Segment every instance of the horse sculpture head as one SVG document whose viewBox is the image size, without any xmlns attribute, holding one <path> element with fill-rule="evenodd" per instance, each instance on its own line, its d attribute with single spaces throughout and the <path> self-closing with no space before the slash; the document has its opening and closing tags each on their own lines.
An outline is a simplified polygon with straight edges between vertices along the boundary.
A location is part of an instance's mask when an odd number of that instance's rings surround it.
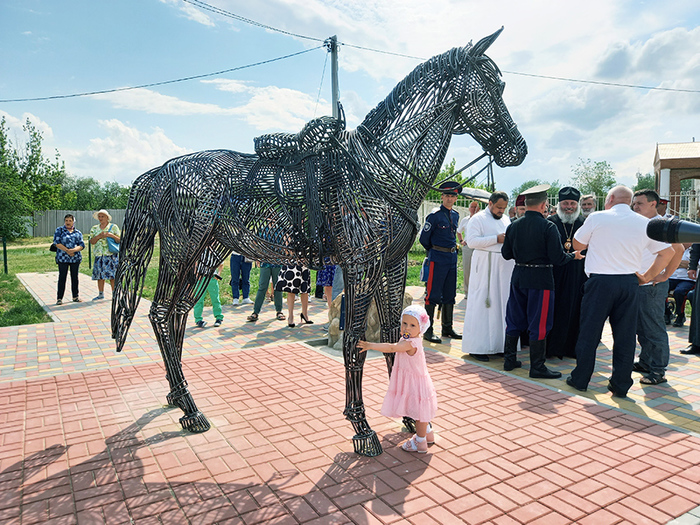
<svg viewBox="0 0 700 525">
<path fill-rule="evenodd" d="M 460 100 L 456 107 L 457 113 L 453 133 L 458 134 L 468 133 L 488 152 L 493 156 L 496 163 L 500 167 L 521 165 L 527 153 L 527 145 L 510 115 L 502 97 L 505 85 L 501 78 L 501 73 L 496 64 L 484 53 L 502 32 L 502 28 L 492 34 L 482 39 L 475 45 L 470 45 L 447 53 L 454 53 L 450 61 L 462 71 L 455 85 L 455 94 Z"/>
</svg>

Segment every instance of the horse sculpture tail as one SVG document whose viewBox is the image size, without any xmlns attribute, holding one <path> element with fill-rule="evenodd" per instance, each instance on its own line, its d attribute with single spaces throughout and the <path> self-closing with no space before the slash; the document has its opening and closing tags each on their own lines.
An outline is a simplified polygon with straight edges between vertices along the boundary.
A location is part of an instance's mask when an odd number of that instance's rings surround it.
<svg viewBox="0 0 700 525">
<path fill-rule="evenodd" d="M 111 318 L 112 338 L 116 340 L 117 352 L 121 351 L 125 342 L 127 333 L 139 304 L 147 270 L 154 248 L 154 239 L 157 229 L 152 213 L 151 184 L 161 168 L 155 168 L 139 177 L 134 183 L 130 192 L 120 245 L 119 263 L 115 278 L 113 294 Z"/>
</svg>

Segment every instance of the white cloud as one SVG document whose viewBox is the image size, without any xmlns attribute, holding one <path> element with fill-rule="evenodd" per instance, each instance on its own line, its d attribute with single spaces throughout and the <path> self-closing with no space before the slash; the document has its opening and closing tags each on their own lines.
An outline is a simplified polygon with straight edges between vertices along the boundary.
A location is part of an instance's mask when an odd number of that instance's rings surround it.
<svg viewBox="0 0 700 525">
<path fill-rule="evenodd" d="M 91 97 L 96 99 L 111 102 L 114 107 L 118 108 L 155 114 L 170 115 L 195 115 L 218 114 L 227 114 L 226 110 L 214 104 L 206 104 L 189 102 L 181 100 L 176 97 L 161 94 L 155 91 L 143 88 L 95 95 Z"/>
<path fill-rule="evenodd" d="M 190 102 L 143 88 L 98 95 L 93 95 L 94 98 L 112 103 L 114 107 L 153 114 L 186 116 L 201 115 L 222 115 L 238 117 L 258 131 L 298 130 L 313 117 L 318 109 L 329 106 L 328 102 L 322 99 L 317 103 L 315 98 L 299 91 L 275 86 L 257 87 L 249 83 L 233 80 L 215 79 L 202 81 L 205 84 L 211 84 L 221 91 L 245 96 L 246 100 L 243 104 L 233 107 L 222 107 L 215 104 L 206 104 Z"/>
<path fill-rule="evenodd" d="M 100 125 L 106 132 L 108 136 L 91 139 L 88 147 L 83 150 L 70 150 L 63 152 L 68 171 L 77 177 L 92 177 L 101 181 L 115 181 L 121 184 L 131 184 L 137 176 L 173 157 L 187 153 L 186 149 L 178 146 L 160 129 L 156 128 L 150 134 L 129 126 L 116 119 L 98 121 Z"/>
<path fill-rule="evenodd" d="M 38 132 L 40 132 L 43 138 L 49 140 L 53 138 L 53 131 L 50 125 L 32 113 L 25 112 L 18 118 L 4 111 L 0 110 L 0 118 L 5 118 L 7 128 L 9 132 L 9 139 L 12 140 L 16 147 L 26 142 L 27 135 L 22 129 L 28 119 Z"/>
<path fill-rule="evenodd" d="M 201 9 L 197 8 L 191 4 L 185 3 L 181 0 L 160 0 L 162 3 L 174 6 L 182 13 L 184 17 L 200 24 L 207 26 L 215 26 L 215 24 L 211 18 Z"/>
<path fill-rule="evenodd" d="M 311 96 L 296 90 L 274 86 L 255 87 L 247 83 L 234 80 L 218 79 L 202 81 L 203 83 L 212 84 L 219 90 L 238 94 L 243 93 L 249 96 L 248 101 L 243 105 L 225 110 L 226 114 L 240 117 L 255 129 L 263 131 L 276 130 L 300 130 L 306 122 L 314 116 L 317 105 L 316 100 Z M 318 104 L 328 104 L 322 100 Z"/>
</svg>

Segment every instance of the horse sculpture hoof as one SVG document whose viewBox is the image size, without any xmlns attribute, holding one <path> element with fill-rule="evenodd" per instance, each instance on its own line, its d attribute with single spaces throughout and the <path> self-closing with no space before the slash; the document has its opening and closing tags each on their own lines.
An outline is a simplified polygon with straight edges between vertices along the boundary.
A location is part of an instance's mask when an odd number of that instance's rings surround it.
<svg viewBox="0 0 700 525">
<path fill-rule="evenodd" d="M 409 417 L 405 416 L 404 416 L 402 421 L 405 427 L 409 433 L 416 433 L 415 420 Z"/>
<path fill-rule="evenodd" d="M 211 427 L 211 426 L 204 414 L 199 411 L 184 416 L 179 420 L 183 430 L 185 430 L 194 433 L 200 433 L 208 431 Z"/>
<path fill-rule="evenodd" d="M 355 453 L 368 457 L 375 457 L 380 455 L 384 452 L 375 431 L 371 430 L 367 435 L 355 435 L 353 438 L 353 444 Z"/>
</svg>

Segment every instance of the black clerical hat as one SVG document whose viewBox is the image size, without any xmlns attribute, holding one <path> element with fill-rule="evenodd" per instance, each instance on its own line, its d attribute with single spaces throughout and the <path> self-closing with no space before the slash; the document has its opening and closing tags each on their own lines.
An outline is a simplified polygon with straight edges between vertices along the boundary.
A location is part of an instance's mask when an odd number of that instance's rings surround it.
<svg viewBox="0 0 700 525">
<path fill-rule="evenodd" d="M 560 189 L 558 195 L 559 201 L 568 200 L 572 200 L 579 201 L 581 195 L 580 191 L 575 188 L 566 186 Z"/>
</svg>

